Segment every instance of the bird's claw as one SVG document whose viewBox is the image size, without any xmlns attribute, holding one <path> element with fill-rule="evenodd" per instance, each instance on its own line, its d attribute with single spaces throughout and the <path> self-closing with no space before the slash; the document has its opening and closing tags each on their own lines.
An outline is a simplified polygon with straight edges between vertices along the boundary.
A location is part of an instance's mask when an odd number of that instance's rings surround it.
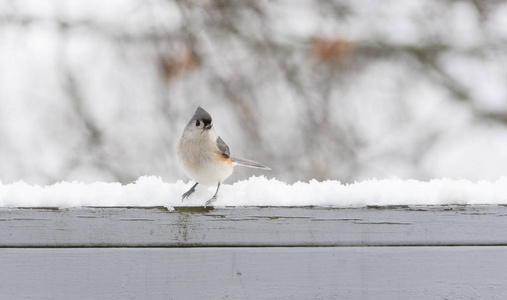
<svg viewBox="0 0 507 300">
<path fill-rule="evenodd" d="M 205 207 L 212 206 L 213 203 L 217 200 L 217 196 L 216 195 L 214 196 L 210 199 L 205 202 Z"/>
<path fill-rule="evenodd" d="M 187 198 L 194 192 L 195 192 L 195 189 L 198 184 L 197 182 L 196 184 L 192 186 L 189 190 L 182 195 L 182 201 L 183 201 Z"/>
<path fill-rule="evenodd" d="M 193 192 L 194 191 L 190 190 L 186 192 L 182 195 L 182 201 L 183 201 L 190 196 Z"/>
</svg>

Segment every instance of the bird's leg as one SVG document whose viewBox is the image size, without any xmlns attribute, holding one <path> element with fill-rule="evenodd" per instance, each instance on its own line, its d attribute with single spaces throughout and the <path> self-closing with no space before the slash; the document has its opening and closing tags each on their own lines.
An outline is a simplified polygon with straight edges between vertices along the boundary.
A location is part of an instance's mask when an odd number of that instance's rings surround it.
<svg viewBox="0 0 507 300">
<path fill-rule="evenodd" d="M 218 193 L 220 186 L 220 182 L 218 182 L 217 188 L 215 193 L 213 197 L 207 201 L 206 200 L 205 206 L 209 206 L 214 202 L 216 201 Z"/>
<path fill-rule="evenodd" d="M 196 182 L 190 189 L 191 190 L 189 190 L 182 195 L 182 201 L 189 197 L 194 191 L 195 193 L 195 190 L 196 186 L 200 183 Z"/>
</svg>

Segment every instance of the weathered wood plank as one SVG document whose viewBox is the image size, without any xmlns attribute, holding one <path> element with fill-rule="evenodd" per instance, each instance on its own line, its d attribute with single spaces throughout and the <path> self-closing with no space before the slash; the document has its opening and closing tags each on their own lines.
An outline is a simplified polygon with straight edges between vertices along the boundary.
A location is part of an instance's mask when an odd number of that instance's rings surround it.
<svg viewBox="0 0 507 300">
<path fill-rule="evenodd" d="M 0 209 L 0 247 L 172 247 L 185 246 L 189 247 L 264 246 L 376 246 L 507 245 L 507 206 L 441 206 L 361 208 L 341 209 L 314 207 L 266 207 L 241 207 L 206 210 L 202 208 L 177 208 L 174 212 L 161 208 L 119 208 L 27 209 Z"/>
<path fill-rule="evenodd" d="M 507 261 L 507 247 L 397 247 L 251 248 L 116 248 L 0 249 L 0 299 L 377 299 L 507 299 L 507 268 L 503 262 Z"/>
</svg>

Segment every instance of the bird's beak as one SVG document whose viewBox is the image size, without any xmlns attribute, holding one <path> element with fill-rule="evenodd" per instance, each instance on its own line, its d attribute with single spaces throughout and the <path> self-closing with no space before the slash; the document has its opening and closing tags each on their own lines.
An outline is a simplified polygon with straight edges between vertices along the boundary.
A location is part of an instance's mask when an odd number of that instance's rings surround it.
<svg viewBox="0 0 507 300">
<path fill-rule="evenodd" d="M 212 124 L 210 123 L 206 125 L 205 124 L 204 129 L 208 130 L 212 128 Z"/>
</svg>

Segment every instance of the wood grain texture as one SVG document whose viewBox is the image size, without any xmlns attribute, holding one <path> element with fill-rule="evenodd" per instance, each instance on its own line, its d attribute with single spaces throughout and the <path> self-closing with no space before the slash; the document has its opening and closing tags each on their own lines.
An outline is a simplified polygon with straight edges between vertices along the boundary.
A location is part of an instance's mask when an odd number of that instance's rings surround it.
<svg viewBox="0 0 507 300">
<path fill-rule="evenodd" d="M 507 206 L 445 206 L 377 207 L 342 209 L 315 207 L 245 207 L 208 209 L 183 207 L 170 211 L 163 208 L 79 208 L 65 209 L 43 208 L 0 208 L 0 299 L 507 299 Z"/>
<path fill-rule="evenodd" d="M 283 248 L 114 248 L 0 249 L 0 299 L 378 299 L 505 299 L 507 295 L 507 265 L 507 247 L 367 247 Z"/>
<path fill-rule="evenodd" d="M 27 209 L 0 209 L 0 247 L 228 247 L 259 247 L 363 246 L 452 246 L 507 245 L 507 206 L 457 206 L 379 207 L 342 209 L 315 207 L 242 207 L 208 210 L 201 208 L 177 208 L 173 212 L 163 208 L 84 208 L 62 209 L 37 208 Z"/>
</svg>

